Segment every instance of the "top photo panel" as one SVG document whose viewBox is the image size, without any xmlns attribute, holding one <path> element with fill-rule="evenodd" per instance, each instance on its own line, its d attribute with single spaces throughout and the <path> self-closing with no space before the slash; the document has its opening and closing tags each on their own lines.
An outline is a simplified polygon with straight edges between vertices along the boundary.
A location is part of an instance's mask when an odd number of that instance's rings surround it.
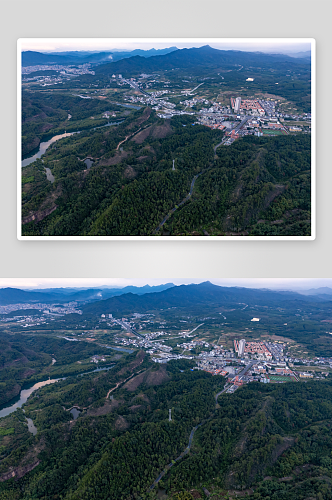
<svg viewBox="0 0 332 500">
<path fill-rule="evenodd" d="M 17 84 L 18 112 L 18 200 L 17 239 L 110 240 L 276 240 L 315 240 L 315 39 L 119 39 L 59 39 L 18 39 L 18 80 Z"/>
</svg>

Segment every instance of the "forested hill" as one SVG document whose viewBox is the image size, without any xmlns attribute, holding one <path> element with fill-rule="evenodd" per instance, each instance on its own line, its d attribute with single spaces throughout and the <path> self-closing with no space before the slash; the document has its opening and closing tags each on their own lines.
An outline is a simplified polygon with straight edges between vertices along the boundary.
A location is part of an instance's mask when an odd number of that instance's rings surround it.
<svg viewBox="0 0 332 500">
<path fill-rule="evenodd" d="M 117 61 L 121 59 L 138 55 L 146 58 L 153 56 L 166 54 L 175 50 L 179 50 L 175 47 L 171 47 L 163 49 L 154 49 L 154 48 L 147 50 L 136 49 L 132 51 L 109 51 L 98 52 L 88 51 L 69 51 L 59 52 L 43 53 L 35 51 L 22 51 L 22 66 L 24 67 L 34 65 L 43 65 L 54 64 L 69 65 L 89 63 L 96 63 L 98 64 L 108 62 L 110 60 Z"/>
<path fill-rule="evenodd" d="M 48 303 L 53 302 L 88 301 L 96 301 L 128 293 L 142 295 L 148 293 L 156 293 L 175 286 L 172 282 L 162 285 L 152 286 L 146 285 L 141 287 L 129 286 L 122 288 L 105 288 L 101 289 L 93 288 L 89 289 L 61 288 L 56 288 L 27 290 L 23 290 L 15 288 L 6 288 L 0 289 L 0 305 L 6 305 L 18 303 L 40 302 L 44 302 Z"/>
<path fill-rule="evenodd" d="M 178 69 L 197 69 L 201 67 L 205 70 L 216 68 L 230 69 L 237 65 L 243 65 L 264 68 L 277 65 L 279 69 L 287 69 L 301 66 L 310 69 L 310 62 L 306 59 L 297 59 L 281 54 L 269 54 L 248 52 L 229 50 L 218 50 L 207 45 L 199 48 L 179 49 L 167 54 L 154 56 L 149 58 L 142 57 L 138 55 L 115 62 L 102 65 L 96 69 L 96 74 L 107 74 L 120 73 L 124 75 L 139 72 L 148 72 Z"/>
<path fill-rule="evenodd" d="M 151 293 L 147 295 L 141 296 L 134 295 L 130 293 L 88 305 L 83 308 L 84 313 L 94 314 L 111 313 L 121 315 L 128 312 L 143 312 L 155 309 L 166 309 L 170 307 L 183 307 L 190 306 L 194 304 L 205 305 L 219 304 L 221 305 L 239 303 L 244 302 L 249 305 L 262 304 L 278 305 L 286 303 L 290 301 L 299 301 L 299 303 L 314 299 L 302 296 L 294 292 L 276 292 L 268 290 L 264 290 L 232 287 L 223 287 L 215 285 L 209 282 L 205 282 L 200 284 L 184 285 L 174 287 L 159 293 Z"/>
<path fill-rule="evenodd" d="M 201 370 L 192 370 L 193 360 L 174 360 L 163 366 L 151 364 L 142 351 L 113 361 L 114 365 L 110 370 L 82 377 L 71 377 L 40 389 L 37 395 L 30 397 L 23 408 L 0 420 L 0 500 L 157 500 L 163 492 L 163 498 L 171 500 L 190 500 L 209 497 L 214 500 L 225 500 L 238 497 L 256 500 L 331 500 L 332 458 L 332 384 L 330 380 L 279 384 L 252 383 L 240 388 L 233 394 L 221 393 L 216 401 L 216 395 L 222 391 L 225 381 L 222 376 L 214 376 Z M 25 420 L 26 416 L 31 419 L 37 430 L 36 436 L 29 434 Z M 81 409 L 79 416 L 75 421 L 69 412 L 73 405 Z M 157 487 L 151 488 L 163 472 L 163 476 Z M 169 408 L 173 417 L 169 421 Z"/>
</svg>

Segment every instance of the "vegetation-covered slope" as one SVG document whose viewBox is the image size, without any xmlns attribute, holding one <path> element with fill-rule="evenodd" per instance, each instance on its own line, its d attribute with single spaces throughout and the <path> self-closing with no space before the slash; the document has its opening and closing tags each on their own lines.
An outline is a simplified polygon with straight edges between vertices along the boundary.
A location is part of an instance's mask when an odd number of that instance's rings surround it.
<svg viewBox="0 0 332 500">
<path fill-rule="evenodd" d="M 158 487 L 150 488 L 163 470 L 166 471 L 158 485 L 166 490 L 167 498 L 203 498 L 205 490 L 212 493 L 215 500 L 246 493 L 254 499 L 329 500 L 332 471 L 331 410 L 332 385 L 330 381 L 263 385 L 255 383 L 238 389 L 235 394 L 221 394 L 216 405 L 215 394 L 223 388 L 224 378 L 199 371 L 190 371 L 190 361 L 172 361 L 166 367 L 149 364 L 139 352 L 119 361 L 110 371 L 76 378 L 72 377 L 62 382 L 45 387 L 33 396 L 25 406 L 26 415 L 33 419 L 38 431 L 37 436 L 29 436 L 23 424 L 24 417 L 21 410 L 0 421 L 0 434 L 2 441 L 0 468 L 0 499 L 101 499 L 116 498 L 120 500 L 156 498 Z M 77 420 L 69 422 L 68 410 L 73 404 L 83 410 Z M 169 408 L 172 408 L 172 421 L 168 420 Z M 189 444 L 190 451 L 183 454 Z"/>
</svg>

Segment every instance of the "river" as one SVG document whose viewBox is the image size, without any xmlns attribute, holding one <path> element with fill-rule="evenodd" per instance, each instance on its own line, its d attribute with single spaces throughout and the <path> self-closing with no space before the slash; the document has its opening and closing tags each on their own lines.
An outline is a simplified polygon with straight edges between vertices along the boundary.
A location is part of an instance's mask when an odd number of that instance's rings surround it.
<svg viewBox="0 0 332 500">
<path fill-rule="evenodd" d="M 27 400 L 32 393 L 38 389 L 47 385 L 60 381 L 65 380 L 68 376 L 60 378 L 53 379 L 49 379 L 44 381 L 38 382 L 29 388 L 21 390 L 18 396 L 12 399 L 11 401 L 0 407 L 0 418 L 5 417 L 14 412 L 17 408 L 21 408 L 22 406 Z M 81 374 L 73 375 L 74 376 L 81 376 L 89 374 L 96 372 L 103 371 L 111 369 L 114 365 L 107 367 L 103 367 L 97 368 L 88 372 L 85 372 Z"/>
<path fill-rule="evenodd" d="M 110 126 L 117 125 L 123 122 L 124 120 L 114 122 L 108 122 L 107 124 L 95 127 L 88 129 L 65 133 L 58 135 L 53 136 L 52 138 L 47 141 L 40 143 L 38 150 L 36 153 L 22 160 L 21 164 L 22 168 L 27 166 L 34 162 L 36 159 L 40 158 L 45 153 L 49 146 L 60 139 L 65 138 L 77 133 L 77 134 L 85 131 L 94 130 L 105 127 Z M 48 176 L 48 180 L 52 181 Z"/>
<path fill-rule="evenodd" d="M 6 407 L 2 407 L 0 411 L 0 418 L 7 416 L 13 412 L 18 408 L 21 408 L 22 406 L 27 400 L 32 393 L 38 389 L 45 386 L 56 382 L 60 380 L 64 380 L 64 378 L 59 378 L 55 379 L 50 379 L 42 382 L 38 382 L 31 387 L 27 389 L 22 389 L 17 397 L 12 398 L 16 400 L 12 405 Z"/>
<path fill-rule="evenodd" d="M 54 136 L 49 140 L 45 142 L 40 143 L 38 152 L 28 158 L 22 160 L 21 166 L 24 167 L 28 166 L 30 164 L 43 155 L 51 144 L 62 138 L 71 136 L 72 134 L 76 132 L 70 132 L 66 133 Z"/>
</svg>

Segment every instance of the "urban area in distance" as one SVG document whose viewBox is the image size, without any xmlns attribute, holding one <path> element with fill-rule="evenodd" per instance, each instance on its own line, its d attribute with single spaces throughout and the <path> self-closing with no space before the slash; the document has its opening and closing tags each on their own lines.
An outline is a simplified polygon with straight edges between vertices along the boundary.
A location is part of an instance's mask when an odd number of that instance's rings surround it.
<svg viewBox="0 0 332 500">
<path fill-rule="evenodd" d="M 137 286 L 134 279 L 128 286 L 113 287 L 109 282 L 97 287 L 67 285 L 64 281 L 57 287 L 33 286 L 7 287 L 0 290 L 0 500 L 56 499 L 73 500 L 141 499 L 186 500 L 209 498 L 219 500 L 249 497 L 255 500 L 330 500 L 332 478 L 332 295 L 331 280 L 326 280 L 326 286 L 293 287 L 286 280 L 278 289 L 271 278 L 269 288 L 250 288 L 239 285 L 223 286 L 222 281 L 191 284 L 172 283 Z"/>
<path fill-rule="evenodd" d="M 268 53 L 263 40 L 254 52 L 244 48 L 230 50 L 216 44 L 196 46 L 159 48 L 156 42 L 150 49 L 114 48 L 110 38 L 108 51 L 47 51 L 26 50 L 29 46 L 27 39 L 21 42 L 22 73 L 20 86 L 22 118 L 21 153 L 21 236 L 76 236 L 97 237 L 128 236 L 197 237 L 312 236 L 311 201 L 312 164 L 311 160 L 312 84 L 311 43 L 294 43 L 286 48 L 282 44 Z"/>
</svg>

